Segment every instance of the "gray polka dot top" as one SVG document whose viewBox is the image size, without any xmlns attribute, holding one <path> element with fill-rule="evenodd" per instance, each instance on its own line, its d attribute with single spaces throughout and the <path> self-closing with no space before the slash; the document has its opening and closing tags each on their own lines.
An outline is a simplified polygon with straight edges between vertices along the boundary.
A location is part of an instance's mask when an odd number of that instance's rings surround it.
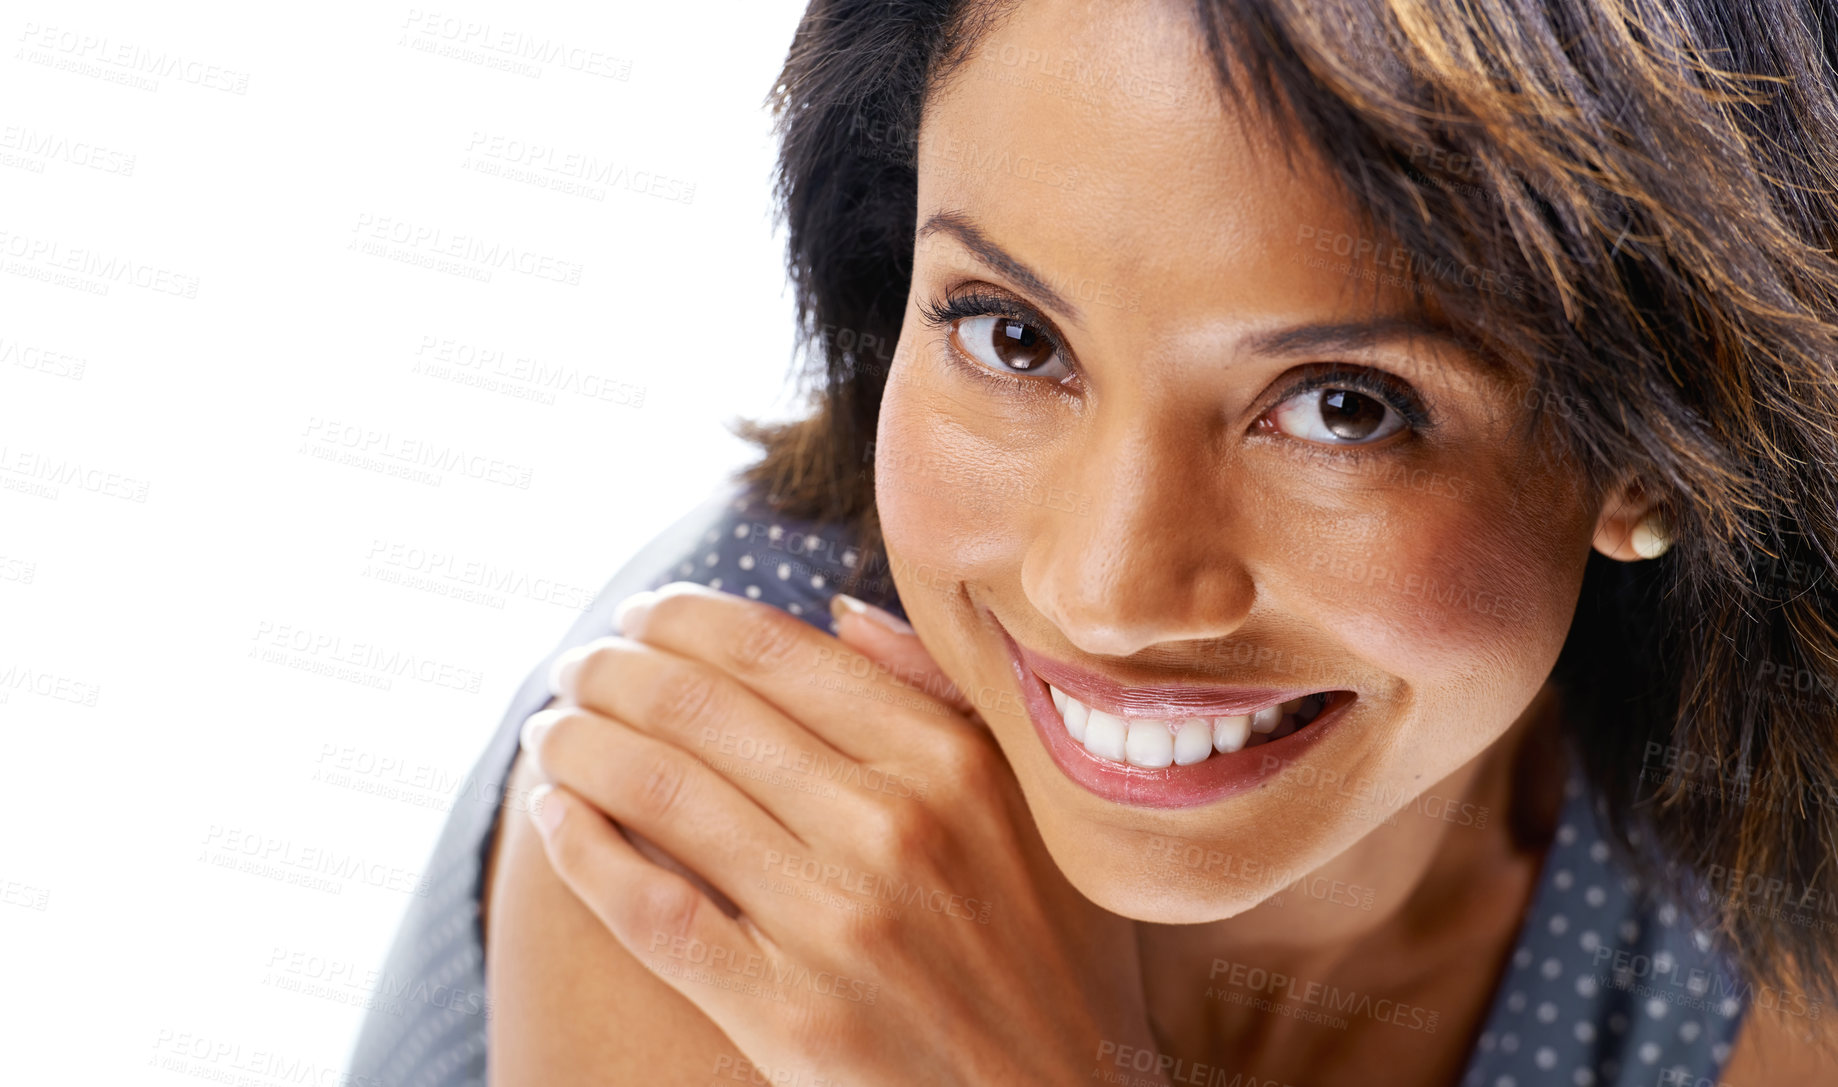
<svg viewBox="0 0 1838 1087">
<path fill-rule="evenodd" d="M 1619 864 L 1602 831 L 1599 807 L 1579 780 L 1570 781 L 1559 828 L 1509 962 L 1459 1084 L 1463 1087 L 1636 1087 L 1713 1087 L 1732 1047 L 1748 1001 L 1737 975 L 1675 905 L 1659 901 Z M 610 632 L 612 608 L 630 593 L 676 580 L 693 581 L 775 605 L 828 631 L 828 599 L 865 559 L 838 528 L 789 520 L 772 513 L 756 495 L 732 484 L 660 534 L 618 572 L 551 654 L 529 673 L 474 771 L 474 787 L 461 788 L 429 864 L 429 893 L 412 901 L 384 967 L 392 989 L 413 997 L 369 1010 L 350 1063 L 351 1087 L 454 1087 L 486 1081 L 487 997 L 479 903 L 483 865 L 501 809 L 497 799 L 516 753 L 521 722 L 547 701 L 547 668 L 562 651 Z M 884 566 L 864 571 L 854 595 L 903 615 Z"/>
</svg>

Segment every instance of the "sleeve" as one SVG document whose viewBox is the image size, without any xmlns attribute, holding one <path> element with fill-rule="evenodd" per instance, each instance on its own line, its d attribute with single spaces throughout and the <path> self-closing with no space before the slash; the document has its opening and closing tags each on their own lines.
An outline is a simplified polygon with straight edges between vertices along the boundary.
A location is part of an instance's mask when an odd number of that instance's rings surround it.
<svg viewBox="0 0 1838 1087">
<path fill-rule="evenodd" d="M 480 901 L 484 866 L 501 811 L 503 787 L 516 753 L 522 721 L 548 701 L 547 675 L 554 660 L 567 650 L 611 632 L 611 614 L 620 601 L 635 592 L 684 578 L 686 559 L 714 541 L 734 519 L 735 512 L 749 508 L 738 484 L 723 489 L 659 534 L 617 572 L 565 636 L 526 677 L 454 803 L 428 864 L 420 895 L 413 897 L 376 984 L 349 1066 L 349 1087 L 442 1087 L 485 1083 L 486 1022 L 492 1012 L 485 988 Z"/>
</svg>

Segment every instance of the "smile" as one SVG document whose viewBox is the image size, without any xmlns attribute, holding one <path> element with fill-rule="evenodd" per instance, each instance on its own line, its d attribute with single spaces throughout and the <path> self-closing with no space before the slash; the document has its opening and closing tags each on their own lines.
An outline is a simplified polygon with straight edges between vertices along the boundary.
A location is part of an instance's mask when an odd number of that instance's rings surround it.
<svg viewBox="0 0 1838 1087">
<path fill-rule="evenodd" d="M 1056 765 L 1068 778 L 1104 799 L 1139 807 L 1185 807 L 1212 802 L 1257 787 L 1330 736 L 1359 696 L 1345 689 L 1304 690 L 1264 687 L 1172 686 L 1130 687 L 1020 647 L 991 613 L 990 619 L 1002 637 L 1031 722 Z"/>
</svg>

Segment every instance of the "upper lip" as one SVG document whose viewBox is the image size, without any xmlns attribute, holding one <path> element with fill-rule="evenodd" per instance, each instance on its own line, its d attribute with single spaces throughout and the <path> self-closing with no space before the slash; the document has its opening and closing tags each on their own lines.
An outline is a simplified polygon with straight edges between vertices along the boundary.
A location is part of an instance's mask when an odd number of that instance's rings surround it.
<svg viewBox="0 0 1838 1087">
<path fill-rule="evenodd" d="M 1248 715 L 1265 708 L 1333 688 L 1294 688 L 1177 684 L 1137 686 L 1123 684 L 1107 676 L 1042 655 L 1018 642 L 1014 643 L 1025 665 L 1044 681 L 1091 708 L 1123 717 L 1154 718 Z"/>
</svg>

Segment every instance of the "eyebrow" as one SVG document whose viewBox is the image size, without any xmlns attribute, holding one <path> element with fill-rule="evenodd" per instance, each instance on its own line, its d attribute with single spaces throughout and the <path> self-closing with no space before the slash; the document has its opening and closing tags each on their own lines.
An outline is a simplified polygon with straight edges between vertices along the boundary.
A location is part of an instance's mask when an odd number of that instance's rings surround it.
<svg viewBox="0 0 1838 1087">
<path fill-rule="evenodd" d="M 1057 311 L 1075 324 L 1080 320 L 1079 309 L 1048 284 L 1044 278 L 996 244 L 964 216 L 955 212 L 941 212 L 931 215 L 918 232 L 921 238 L 937 233 L 945 233 L 955 238 L 968 249 L 983 263 L 1016 283 L 1046 306 Z"/>
<path fill-rule="evenodd" d="M 1446 344 L 1476 356 L 1486 370 L 1490 359 L 1475 343 L 1424 313 L 1409 311 L 1348 321 L 1304 323 L 1252 334 L 1238 348 L 1259 355 L 1299 355 L 1335 351 L 1358 351 L 1401 340 L 1426 339 Z M 932 214 L 918 232 L 921 238 L 940 232 L 955 238 L 979 259 L 1073 322 L 1081 320 L 1078 308 L 1053 289 L 1042 276 L 1003 249 L 960 212 L 944 211 Z"/>
</svg>

